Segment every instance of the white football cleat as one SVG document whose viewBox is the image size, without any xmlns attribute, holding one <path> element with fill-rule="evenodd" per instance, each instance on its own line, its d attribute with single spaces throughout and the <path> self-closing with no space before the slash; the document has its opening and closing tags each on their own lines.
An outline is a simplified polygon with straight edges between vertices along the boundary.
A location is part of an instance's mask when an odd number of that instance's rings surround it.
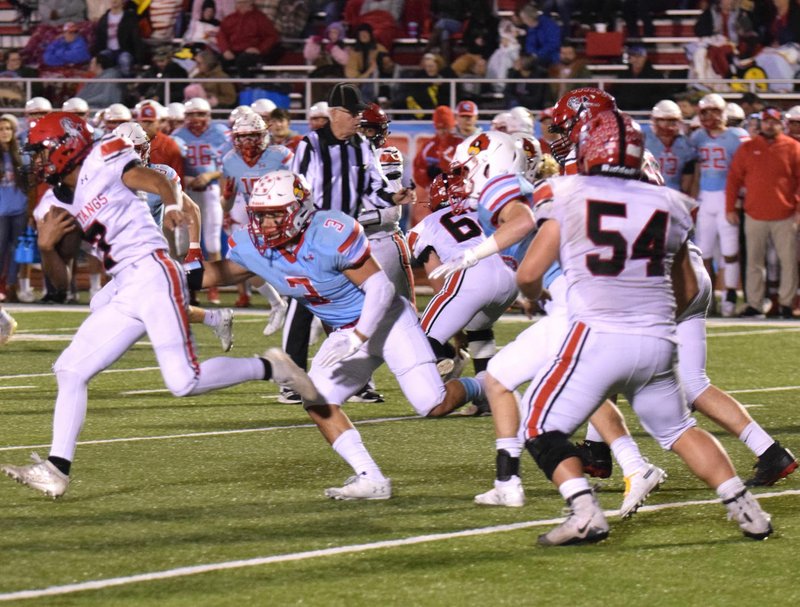
<svg viewBox="0 0 800 607">
<path fill-rule="evenodd" d="M 728 511 L 728 519 L 737 521 L 744 535 L 755 540 L 762 540 L 767 538 L 773 531 L 771 524 L 771 516 L 762 510 L 758 502 L 749 491 L 745 490 L 732 498 L 722 502 L 726 507 Z"/>
<path fill-rule="evenodd" d="M 229 308 L 219 309 L 220 321 L 218 325 L 212 328 L 215 335 L 220 341 L 223 352 L 228 352 L 232 348 L 233 342 L 233 322 L 234 314 L 232 309 Z"/>
<path fill-rule="evenodd" d="M 20 302 L 25 303 L 33 303 L 36 299 L 36 293 L 31 288 L 27 290 L 21 290 L 17 292 L 17 297 Z"/>
<path fill-rule="evenodd" d="M 625 482 L 625 489 L 624 498 L 620 510 L 620 516 L 624 519 L 632 516 L 645 501 L 653 491 L 657 490 L 667 477 L 667 473 L 663 470 L 652 464 L 649 463 L 644 466 L 632 474 L 624 478 Z"/>
<path fill-rule="evenodd" d="M 563 523 L 538 537 L 538 543 L 545 546 L 568 545 L 572 544 L 597 542 L 606 538 L 609 533 L 609 526 L 605 518 L 604 514 L 591 490 L 585 490 L 572 497 L 568 502 L 568 517 Z"/>
<path fill-rule="evenodd" d="M 509 481 L 495 481 L 495 487 L 489 491 L 475 496 L 474 500 L 475 504 L 492 506 L 521 507 L 525 505 L 525 497 L 524 490 L 521 483 L 521 479 L 517 476 L 513 476 Z"/>
<path fill-rule="evenodd" d="M 263 336 L 269 336 L 281 329 L 284 323 L 288 309 L 288 304 L 282 299 L 278 299 L 279 302 L 272 306 L 269 317 L 269 320 L 263 331 Z"/>
<path fill-rule="evenodd" d="M 264 357 L 269 361 L 272 368 L 272 376 L 271 378 L 274 382 L 299 394 L 303 401 L 315 401 L 319 399 L 319 393 L 307 373 L 302 369 L 282 350 L 278 348 L 271 348 L 265 352 Z"/>
<path fill-rule="evenodd" d="M 348 478 L 343 487 L 333 487 L 325 490 L 325 496 L 337 500 L 385 500 L 391 498 L 391 480 L 387 478 L 380 480 L 374 480 L 368 478 L 363 474 Z"/>
<path fill-rule="evenodd" d="M 5 310 L 0 307 L 0 346 L 8 342 L 8 341 L 14 333 L 17 327 L 17 321 Z"/>
<path fill-rule="evenodd" d="M 736 303 L 728 301 L 721 301 L 721 316 L 728 318 L 735 316 L 736 310 Z"/>
<path fill-rule="evenodd" d="M 65 493 L 69 484 L 69 477 L 58 470 L 50 461 L 42 460 L 36 452 L 30 456 L 35 463 L 22 466 L 16 466 L 8 464 L 2 466 L 2 470 L 6 475 L 20 483 L 42 492 L 46 495 L 56 499 Z"/>
<path fill-rule="evenodd" d="M 470 357 L 467 351 L 458 348 L 453 358 L 446 358 L 439 360 L 436 364 L 437 370 L 444 383 L 452 379 L 461 377 L 464 368 L 469 361 Z"/>
</svg>

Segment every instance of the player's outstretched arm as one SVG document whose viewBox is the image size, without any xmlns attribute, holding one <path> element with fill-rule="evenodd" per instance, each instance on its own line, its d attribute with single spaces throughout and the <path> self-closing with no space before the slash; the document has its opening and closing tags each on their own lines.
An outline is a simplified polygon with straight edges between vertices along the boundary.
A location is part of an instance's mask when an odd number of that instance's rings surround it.
<svg viewBox="0 0 800 607">
<path fill-rule="evenodd" d="M 203 266 L 202 287 L 203 289 L 211 287 L 233 285 L 240 283 L 256 275 L 232 260 L 221 260 L 213 262 L 203 262 Z"/>
</svg>

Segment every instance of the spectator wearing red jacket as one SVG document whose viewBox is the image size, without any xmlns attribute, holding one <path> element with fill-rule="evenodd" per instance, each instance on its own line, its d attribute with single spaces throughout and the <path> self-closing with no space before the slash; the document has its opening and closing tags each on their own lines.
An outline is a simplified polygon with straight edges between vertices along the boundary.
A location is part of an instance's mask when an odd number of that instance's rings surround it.
<svg viewBox="0 0 800 607">
<path fill-rule="evenodd" d="M 452 110 L 447 106 L 438 106 L 433 112 L 433 123 L 435 130 L 435 134 L 433 138 L 425 142 L 416 154 L 413 165 L 414 175 L 414 180 L 417 185 L 427 189 L 438 174 L 449 170 L 456 147 L 463 139 L 452 132 L 455 126 L 455 118 Z"/>
<path fill-rule="evenodd" d="M 223 68 L 229 73 L 238 72 L 239 78 L 251 77 L 253 68 L 260 62 L 274 61 L 279 53 L 280 35 L 271 20 L 261 11 L 255 7 L 253 0 L 235 0 L 235 12 L 228 15 L 222 20 L 217 37 L 217 43 L 224 60 Z"/>
<path fill-rule="evenodd" d="M 154 102 L 146 101 L 139 105 L 135 118 L 147 135 L 150 141 L 150 163 L 155 164 L 161 164 L 168 165 L 176 171 L 182 183 L 184 178 L 185 168 L 184 159 L 180 147 L 176 141 L 161 131 L 162 119 L 162 108 Z"/>
<path fill-rule="evenodd" d="M 765 262 L 768 241 L 772 240 L 780 263 L 780 281 L 778 295 L 779 315 L 784 318 L 792 318 L 792 306 L 798 284 L 797 249 L 797 228 L 800 221 L 800 143 L 782 133 L 782 113 L 776 108 L 767 107 L 760 114 L 760 127 L 758 135 L 741 145 L 733 157 L 726 184 L 726 219 L 733 225 L 739 224 L 739 215 L 736 209 L 736 200 L 742 186 L 746 189 L 744 200 L 744 229 L 747 253 L 745 297 L 748 305 L 742 316 L 760 317 L 765 289 Z"/>
</svg>

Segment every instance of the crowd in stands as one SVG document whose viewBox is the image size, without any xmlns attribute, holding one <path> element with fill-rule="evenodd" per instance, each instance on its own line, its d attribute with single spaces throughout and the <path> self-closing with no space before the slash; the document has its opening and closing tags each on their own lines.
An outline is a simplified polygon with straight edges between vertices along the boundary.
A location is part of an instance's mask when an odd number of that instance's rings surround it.
<svg viewBox="0 0 800 607">
<path fill-rule="evenodd" d="M 583 53 L 586 33 L 622 33 L 627 41 L 616 60 L 624 66 L 613 79 L 605 79 L 625 110 L 647 110 L 657 99 L 686 87 L 670 84 L 641 87 L 614 80 L 666 78 L 651 58 L 657 47 L 646 44 L 655 31 L 654 20 L 668 9 L 700 9 L 694 28 L 695 40 L 686 46 L 688 74 L 706 80 L 706 88 L 726 90 L 727 84 L 714 85 L 714 81 L 734 77 L 794 78 L 800 57 L 800 2 L 795 0 L 510 0 L 505 2 L 481 0 L 164 0 L 155 4 L 138 0 L 42 0 L 34 14 L 30 38 L 24 48 L 5 51 L 4 77 L 54 77 L 54 84 L 36 84 L 34 92 L 58 101 L 80 94 L 93 107 L 105 107 L 112 98 L 131 105 L 144 98 L 181 102 L 198 95 L 209 100 L 214 109 L 230 109 L 240 103 L 243 90 L 257 88 L 285 107 L 293 80 L 330 78 L 332 83 L 314 83 L 306 107 L 326 96 L 336 79 L 369 80 L 360 86 L 362 94 L 389 109 L 404 110 L 406 118 L 429 119 L 435 107 L 454 104 L 453 91 L 444 80 L 458 78 L 457 98 L 468 98 L 499 111 L 519 104 L 537 109 L 547 107 L 564 92 L 592 81 L 591 58 Z M 62 78 L 257 79 L 276 75 L 275 65 L 306 64 L 308 71 L 285 71 L 286 85 L 202 82 L 160 83 L 137 84 L 55 82 Z M 21 107 L 25 100 L 15 85 L 0 86 L 0 99 L 5 107 Z M 535 83 L 536 79 L 577 79 L 578 83 Z M 415 83 L 397 83 L 398 77 L 421 79 Z M 476 79 L 497 79 L 497 83 L 471 82 Z"/>
</svg>

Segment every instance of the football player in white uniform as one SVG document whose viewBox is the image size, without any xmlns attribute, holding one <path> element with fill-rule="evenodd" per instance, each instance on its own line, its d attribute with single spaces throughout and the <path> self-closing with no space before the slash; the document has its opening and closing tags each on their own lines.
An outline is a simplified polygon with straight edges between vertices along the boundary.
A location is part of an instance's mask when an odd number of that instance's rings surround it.
<svg viewBox="0 0 800 607">
<path fill-rule="evenodd" d="M 380 208 L 374 205 L 371 198 L 365 197 L 357 219 L 365 229 L 374 256 L 395 287 L 396 293 L 410 300 L 412 305 L 416 306 L 413 276 L 411 268 L 409 246 L 399 224 L 403 210 L 403 206 L 395 205 Z M 402 154 L 396 147 L 385 147 L 390 120 L 384 110 L 377 103 L 370 103 L 362 113 L 359 131 L 370 141 L 377 160 L 389 184 L 387 191 L 394 193 L 411 184 L 404 182 L 404 162 Z"/>
<path fill-rule="evenodd" d="M 610 394 L 624 393 L 645 428 L 666 449 L 671 449 L 685 461 L 693 473 L 715 490 L 746 536 L 763 540 L 773 531 L 769 519 L 738 477 L 720 443 L 695 425 L 674 370 L 676 309 L 681 313 L 699 290 L 687 253 L 687 242 L 692 223 L 687 200 L 677 192 L 640 181 L 644 138 L 638 126 L 624 114 L 612 110 L 598 115 L 581 128 L 577 157 L 580 175 L 550 181 L 554 200 L 518 271 L 518 285 L 529 298 L 539 297 L 544 273 L 559 258 L 566 276 L 570 329 L 556 358 L 537 375 L 522 400 L 527 412 L 525 423 L 526 447 L 545 474 L 558 488 L 571 510 L 565 522 L 538 538 L 544 546 L 600 541 L 608 536 L 609 526 L 583 472 L 583 463 L 569 437 Z"/>
<path fill-rule="evenodd" d="M 261 358 L 215 358 L 199 363 L 188 320 L 188 293 L 186 273 L 179 263 L 169 257 L 166 240 L 146 205 L 136 194 L 137 189 L 159 193 L 165 203 L 164 222 L 170 228 L 184 221 L 178 191 L 163 174 L 141 166 L 141 160 L 129 142 L 110 133 L 95 143 L 86 122 L 71 113 L 55 112 L 38 121 L 30 131 L 29 144 L 35 174 L 53 185 L 53 193 L 63 201 L 71 201 L 67 209 L 52 209 L 40 224 L 39 242 L 43 266 L 57 287 L 67 286 L 70 278 L 63 255 L 71 258 L 79 245 L 78 234 L 98 247 L 116 290 L 110 300 L 87 317 L 53 367 L 59 388 L 54 411 L 52 447 L 47 460 L 35 456 L 33 465 L 3 465 L 2 471 L 15 480 L 54 498 L 63 495 L 69 485 L 69 475 L 79 433 L 86 415 L 89 380 L 120 358 L 144 334 L 149 337 L 168 389 L 176 396 L 193 395 L 251 380 L 271 379 L 290 382 L 309 399 L 317 394 L 309 378 L 279 350 L 269 351 Z"/>
<path fill-rule="evenodd" d="M 496 350 L 492 326 L 515 300 L 518 292 L 513 272 L 500 256 L 494 255 L 484 259 L 471 268 L 454 273 L 444 280 L 434 279 L 430 281 L 435 293 L 422 315 L 421 323 L 436 356 L 440 374 L 448 378 L 460 374 L 463 358 L 456 355 L 455 348 L 447 342 L 462 330 L 466 331 L 469 348 L 477 374 L 484 371 Z M 422 219 L 409 233 L 409 241 L 414 257 L 422 262 L 427 273 L 465 249 L 477 245 L 486 238 L 478 222 L 478 212 L 451 205 L 446 182 L 447 174 L 440 174 L 433 180 L 430 190 L 430 207 L 433 212 Z"/>
</svg>

